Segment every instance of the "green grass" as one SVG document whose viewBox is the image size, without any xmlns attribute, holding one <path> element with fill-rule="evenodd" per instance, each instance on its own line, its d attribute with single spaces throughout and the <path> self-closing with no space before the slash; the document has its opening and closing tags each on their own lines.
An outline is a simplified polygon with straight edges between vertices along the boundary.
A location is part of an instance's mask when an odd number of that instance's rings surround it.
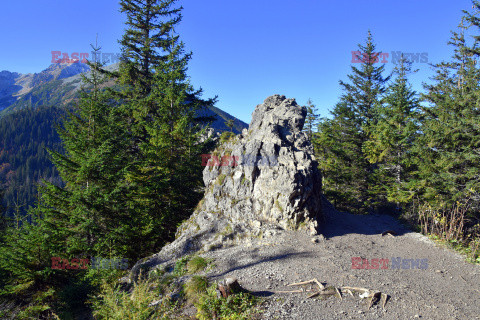
<svg viewBox="0 0 480 320">
<path fill-rule="evenodd" d="M 241 182 L 242 186 L 244 183 L 250 183 L 250 181 L 244 176 L 243 175 Z"/>
<path fill-rule="evenodd" d="M 472 240 L 467 246 L 467 244 L 457 240 L 447 240 L 443 239 L 437 235 L 433 234 L 428 234 L 427 236 L 434 241 L 439 244 L 456 251 L 463 255 L 466 261 L 472 263 L 476 264 L 480 264 L 480 239 Z"/>
<path fill-rule="evenodd" d="M 223 236 L 225 236 L 231 234 L 233 231 L 233 229 L 231 225 L 229 223 L 224 229 L 222 232 L 219 233 Z"/>
<path fill-rule="evenodd" d="M 180 277 L 188 273 L 187 265 L 190 259 L 190 256 L 186 256 L 177 260 L 174 267 L 172 274 L 172 275 L 176 277 Z"/>
<path fill-rule="evenodd" d="M 202 198 L 197 205 L 195 209 L 195 211 L 200 210 L 202 208 L 205 201 L 205 198 Z"/>
<path fill-rule="evenodd" d="M 187 266 L 188 273 L 192 274 L 195 273 L 205 270 L 209 264 L 209 262 L 204 258 L 199 256 L 195 256 L 188 261 Z"/>
<path fill-rule="evenodd" d="M 138 281 L 130 292 L 120 290 L 119 286 L 115 283 L 104 282 L 100 293 L 91 300 L 95 319 L 102 320 L 120 320 L 127 319 L 148 320 L 152 319 L 173 320 L 186 319 L 182 309 L 191 303 L 197 308 L 197 319 L 202 320 L 220 319 L 227 320 L 249 320 L 258 311 L 256 307 L 259 299 L 248 293 L 242 292 L 234 294 L 226 298 L 218 298 L 215 283 L 209 285 L 208 279 L 204 276 L 194 275 L 182 285 L 179 299 L 174 301 L 166 295 L 169 291 L 162 290 L 171 284 L 174 285 L 174 280 L 188 273 L 194 273 L 205 269 L 211 262 L 204 258 L 197 256 L 192 257 L 188 256 L 177 260 L 172 271 L 160 270 L 156 272 L 154 277 Z"/>
<path fill-rule="evenodd" d="M 184 292 L 188 302 L 195 304 L 199 302 L 201 298 L 201 297 L 207 290 L 208 286 L 208 282 L 206 277 L 197 275 L 192 277 L 185 283 L 184 288 Z"/>
</svg>

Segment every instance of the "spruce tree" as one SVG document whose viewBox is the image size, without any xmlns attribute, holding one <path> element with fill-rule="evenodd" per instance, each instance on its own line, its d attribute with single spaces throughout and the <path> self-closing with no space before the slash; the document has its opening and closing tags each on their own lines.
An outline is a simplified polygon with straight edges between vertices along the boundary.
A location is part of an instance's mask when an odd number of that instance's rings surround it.
<svg viewBox="0 0 480 320">
<path fill-rule="evenodd" d="M 480 155 L 478 151 L 480 147 L 480 129 L 478 125 L 480 121 L 480 85 L 478 79 L 480 79 L 479 56 L 477 52 L 479 36 L 474 37 L 473 43 L 469 45 L 465 38 L 465 33 L 475 26 L 478 33 L 479 27 L 478 18 L 467 14 L 462 20 L 458 32 L 453 32 L 450 43 L 454 48 L 454 54 L 451 62 L 443 62 L 435 65 L 436 73 L 434 77 L 435 83 L 430 85 L 424 84 L 427 93 L 423 97 L 430 105 L 424 109 L 425 121 L 423 128 L 423 134 L 419 140 L 418 147 L 420 153 L 419 172 L 420 180 L 419 189 L 422 193 L 423 199 L 429 201 L 438 208 L 446 204 L 452 204 L 456 201 L 463 202 L 471 198 L 476 204 L 471 212 L 478 210 L 478 202 L 480 198 Z M 476 9 L 480 8 L 478 2 L 474 2 Z M 471 22 L 470 26 L 465 24 Z"/>
<path fill-rule="evenodd" d="M 388 201 L 396 203 L 396 207 L 400 210 L 400 205 L 410 202 L 414 193 L 410 189 L 413 178 L 415 156 L 413 150 L 414 143 L 419 130 L 419 101 L 416 93 L 408 83 L 407 74 L 412 72 L 412 64 L 402 56 L 394 71 L 397 76 L 394 82 L 387 89 L 383 106 L 378 109 L 378 118 L 376 123 L 368 128 L 369 139 L 364 143 L 364 151 L 370 163 L 377 164 L 379 172 L 378 176 L 381 181 L 380 192 L 386 195 Z"/>
<path fill-rule="evenodd" d="M 198 111 L 215 102 L 211 99 L 205 101 L 200 98 L 202 91 L 193 89 L 186 74 L 188 62 L 193 53 L 185 53 L 184 46 L 175 30 L 181 19 L 181 7 L 175 7 L 176 0 L 154 0 L 132 1 L 121 1 L 121 11 L 127 13 L 127 28 L 121 42 L 123 54 L 118 80 L 124 89 L 117 95 L 121 104 L 120 109 L 130 144 L 127 149 L 130 164 L 125 173 L 126 182 L 132 189 L 126 196 L 133 219 L 126 227 L 134 240 L 131 247 L 138 252 L 142 247 L 157 250 L 174 235 L 177 226 L 181 221 L 189 216 L 200 199 L 199 188 L 202 184 L 200 155 L 203 151 L 204 144 L 199 143 L 200 137 L 204 132 L 204 124 L 198 116 Z"/>
<path fill-rule="evenodd" d="M 225 125 L 230 129 L 230 132 L 233 132 L 234 123 L 234 119 L 229 119 L 225 121 Z"/>
<path fill-rule="evenodd" d="M 360 213 L 371 212 L 379 203 L 376 166 L 368 161 L 364 152 L 364 145 L 369 140 L 368 127 L 375 125 L 378 120 L 378 109 L 381 108 L 382 96 L 385 91 L 385 84 L 390 77 L 383 77 L 384 65 L 377 65 L 379 53 L 374 51 L 376 47 L 373 41 L 370 31 L 365 45 L 359 45 L 360 53 L 357 58 L 361 61 L 359 67 L 351 66 L 352 74 L 348 75 L 350 82 L 339 81 L 343 91 L 341 98 L 331 113 L 333 119 L 324 119 L 319 127 L 319 145 L 321 149 L 318 153 L 323 154 L 320 160 L 320 165 L 324 175 L 324 188 L 326 195 L 331 197 L 337 206 L 342 209 Z"/>
<path fill-rule="evenodd" d="M 0 294 L 13 300 L 17 295 L 22 304 L 30 305 L 25 311 L 32 315 L 45 316 L 51 313 L 60 296 L 72 291 L 77 295 L 75 299 L 66 299 L 64 308 L 70 309 L 81 306 L 88 293 L 89 284 L 77 285 L 85 281 L 85 271 L 64 269 L 57 270 L 52 267 L 52 258 L 56 257 L 66 259 L 70 262 L 74 259 L 90 259 L 97 256 L 110 257 L 122 257 L 127 249 L 119 244 L 122 236 L 118 221 L 123 214 L 124 208 L 119 206 L 125 190 L 117 181 L 122 178 L 125 157 L 119 156 L 120 146 L 125 140 L 117 125 L 119 118 L 112 118 L 109 94 L 99 89 L 104 81 L 96 70 L 101 66 L 94 62 L 90 77 L 84 77 L 85 86 L 78 105 L 68 112 L 58 131 L 66 153 L 50 151 L 52 159 L 61 176 L 63 184 L 57 185 L 47 181 L 38 186 L 39 194 L 37 206 L 29 212 L 20 225 L 16 224 L 7 230 L 4 247 L 0 249 L 0 268 L 7 272 L 9 280 Z M 31 300 L 33 293 L 41 299 Z"/>
<path fill-rule="evenodd" d="M 38 299 L 40 305 L 34 305 L 36 314 L 45 314 L 61 293 L 73 292 L 79 296 L 64 302 L 83 301 L 80 295 L 88 293 L 89 283 L 97 280 L 90 272 L 72 275 L 66 270 L 51 270 L 52 257 L 72 258 L 113 257 L 128 258 L 131 262 L 157 251 L 174 235 L 177 225 L 191 214 L 199 198 L 202 171 L 200 154 L 204 153 L 204 143 L 199 142 L 206 124 L 197 112 L 215 101 L 200 99 L 201 90 L 194 90 L 190 84 L 186 72 L 191 53 L 184 53 L 184 46 L 173 28 L 181 21 L 180 8 L 172 8 L 175 1 L 145 1 L 121 1 L 121 8 L 127 15 L 127 30 L 122 40 L 123 56 L 118 72 L 106 72 L 99 63 L 91 63 L 91 76 L 84 79 L 87 85 L 77 106 L 68 113 L 58 131 L 65 149 L 64 153 L 50 151 L 52 159 L 64 183 L 60 186 L 46 181 L 39 188 L 38 206 L 30 212 L 31 219 L 19 229 L 10 228 L 5 238 L 6 245 L 0 249 L 0 273 L 8 275 L 9 280 L 2 295 L 10 295 L 15 292 L 24 294 L 22 303 L 29 303 L 33 292 L 40 291 L 45 299 Z M 106 76 L 113 78 L 118 86 L 105 89 Z"/>
<path fill-rule="evenodd" d="M 317 131 L 319 115 L 317 112 L 317 108 L 316 107 L 313 103 L 311 99 L 308 99 L 306 107 L 307 109 L 307 113 L 306 117 L 303 131 L 306 132 L 310 140 L 312 140 L 315 132 Z"/>
<path fill-rule="evenodd" d="M 125 155 L 126 151 L 127 137 L 121 125 L 121 118 L 109 92 L 100 88 L 108 79 L 98 71 L 103 66 L 97 60 L 91 64 L 91 75 L 83 79 L 85 85 L 78 106 L 69 112 L 59 128 L 58 132 L 66 153 L 50 152 L 52 160 L 66 186 L 62 187 L 47 182 L 40 188 L 41 198 L 38 207 L 47 217 L 52 209 L 63 214 L 69 222 L 71 234 L 68 241 L 68 251 L 72 254 L 94 256 L 108 253 L 115 256 L 125 255 L 127 245 L 123 240 L 121 220 L 129 218 L 123 202 L 124 194 L 128 193 L 129 187 L 124 181 L 123 174 L 129 160 Z M 100 48 L 94 46 L 94 51 L 98 52 Z"/>
</svg>

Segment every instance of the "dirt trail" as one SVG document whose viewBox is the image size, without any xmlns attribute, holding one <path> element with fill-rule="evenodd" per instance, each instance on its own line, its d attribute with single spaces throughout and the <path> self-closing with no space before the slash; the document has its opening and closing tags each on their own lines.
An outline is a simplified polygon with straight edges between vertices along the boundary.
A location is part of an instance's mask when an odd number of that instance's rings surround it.
<svg viewBox="0 0 480 320">
<path fill-rule="evenodd" d="M 410 231 L 392 217 L 382 215 L 360 216 L 337 212 L 331 207 L 326 208 L 327 221 L 323 231 L 325 238 L 316 243 L 311 242 L 313 238 L 303 233 L 279 231 L 276 235 L 253 241 L 244 245 L 215 251 L 206 255 L 215 258 L 217 267 L 210 274 L 215 280 L 230 276 L 238 278 L 241 285 L 259 295 L 266 297 L 264 319 L 416 319 L 480 319 L 480 266 L 467 263 L 459 254 L 439 246 L 420 234 Z M 387 294 L 391 297 L 384 310 L 380 305 L 374 305 L 369 311 L 365 301 L 356 296 L 343 295 L 343 301 L 333 296 L 325 300 L 307 299 L 308 293 L 274 293 L 274 291 L 293 290 L 287 284 L 308 280 L 315 278 L 327 285 L 361 287 L 380 291 Z M 352 257 L 360 257 L 368 259 L 389 259 L 388 269 L 352 269 Z M 392 257 L 406 259 L 428 259 L 427 269 L 392 269 Z M 393 230 L 398 234 L 394 237 L 380 235 L 385 230 Z"/>
</svg>

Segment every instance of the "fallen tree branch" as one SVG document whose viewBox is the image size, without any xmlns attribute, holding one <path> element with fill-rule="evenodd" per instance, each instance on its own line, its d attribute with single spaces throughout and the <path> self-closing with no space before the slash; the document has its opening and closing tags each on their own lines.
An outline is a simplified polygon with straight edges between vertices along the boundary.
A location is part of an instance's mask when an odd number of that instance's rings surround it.
<svg viewBox="0 0 480 320">
<path fill-rule="evenodd" d="M 341 287 L 342 291 L 343 289 L 347 290 L 356 291 L 369 292 L 370 290 L 365 288 L 355 287 L 343 286 L 345 287 Z"/>
<path fill-rule="evenodd" d="M 274 293 L 299 293 L 313 291 L 311 290 L 294 290 L 290 291 L 274 291 Z"/>
<path fill-rule="evenodd" d="M 325 288 L 315 277 L 314 279 L 302 282 L 289 284 L 288 286 L 295 286 L 304 285 L 308 284 L 315 283 L 319 286 L 320 289 L 324 289 Z"/>
<path fill-rule="evenodd" d="M 384 310 L 385 306 L 390 296 L 379 291 L 370 290 L 366 288 L 358 287 L 343 286 L 338 288 L 333 286 L 326 287 L 322 284 L 316 279 L 290 284 L 286 286 L 300 286 L 315 283 L 319 288 L 318 292 L 311 289 L 308 290 L 304 289 L 300 290 L 282 291 L 277 291 L 274 293 L 291 293 L 314 292 L 307 297 L 307 299 L 313 298 L 319 296 L 329 296 L 333 295 L 337 296 L 341 300 L 343 300 L 342 296 L 342 292 L 349 293 L 352 297 L 356 296 L 352 293 L 355 292 L 360 293 L 360 298 L 363 299 L 368 298 L 368 310 L 376 303 L 381 303 Z"/>
</svg>

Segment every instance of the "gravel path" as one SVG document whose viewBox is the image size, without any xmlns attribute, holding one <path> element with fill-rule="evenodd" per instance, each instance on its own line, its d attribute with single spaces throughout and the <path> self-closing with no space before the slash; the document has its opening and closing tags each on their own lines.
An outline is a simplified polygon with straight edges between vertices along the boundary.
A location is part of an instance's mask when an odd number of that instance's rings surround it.
<svg viewBox="0 0 480 320">
<path fill-rule="evenodd" d="M 410 231 L 392 217 L 380 215 L 359 216 L 338 212 L 331 208 L 326 208 L 327 218 L 322 237 L 313 238 L 301 232 L 279 231 L 274 235 L 238 246 L 208 253 L 207 256 L 214 258 L 217 267 L 208 275 L 216 279 L 222 279 L 228 276 L 236 277 L 243 287 L 265 297 L 263 319 L 419 319 L 480 319 L 480 266 L 469 264 L 457 253 L 436 245 L 426 237 Z M 275 293 L 279 291 L 299 289 L 286 284 L 310 280 L 315 278 L 326 285 L 360 287 L 380 291 L 391 296 L 384 309 L 378 303 L 368 310 L 366 299 L 344 293 L 342 301 L 334 296 L 324 299 L 307 299 L 308 293 Z M 352 269 L 352 257 L 361 257 L 365 259 L 389 259 L 388 269 Z M 392 268 L 392 258 L 411 259 L 427 259 L 423 269 Z M 395 230 L 396 236 L 380 235 L 385 230 Z M 317 239 L 316 244 L 311 239 Z"/>
</svg>

